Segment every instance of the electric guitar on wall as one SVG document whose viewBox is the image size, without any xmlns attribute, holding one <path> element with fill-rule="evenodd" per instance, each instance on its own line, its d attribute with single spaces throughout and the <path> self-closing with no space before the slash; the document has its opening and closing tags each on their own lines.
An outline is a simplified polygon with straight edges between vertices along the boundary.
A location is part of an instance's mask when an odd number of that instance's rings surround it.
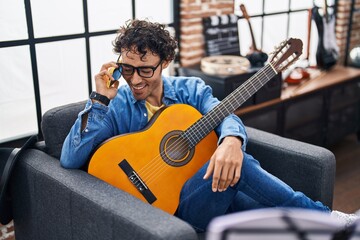
<svg viewBox="0 0 360 240">
<path fill-rule="evenodd" d="M 176 104 L 160 109 L 152 118 L 145 129 L 138 132 L 120 135 L 111 138 L 102 143 L 94 152 L 90 160 L 88 168 L 89 173 L 122 190 L 171 214 L 175 212 L 179 203 L 180 192 L 185 182 L 195 174 L 210 158 L 217 146 L 217 136 L 213 130 L 222 122 L 224 118 L 232 113 L 267 82 L 296 61 L 302 53 L 302 40 L 290 38 L 282 43 L 273 55 L 268 64 L 261 69 L 224 99 L 214 108 L 203 116 L 193 107 L 183 104 Z"/>
<path fill-rule="evenodd" d="M 339 49 L 336 42 L 335 29 L 335 16 L 332 12 L 331 15 L 328 10 L 328 5 L 326 0 L 324 2 L 324 6 L 322 9 L 316 6 L 312 10 L 312 16 L 314 20 L 317 27 L 319 37 L 317 49 L 316 53 L 316 57 L 317 67 L 320 69 L 328 70 L 335 65 L 339 57 Z"/>
<path fill-rule="evenodd" d="M 255 39 L 252 27 L 250 20 L 250 16 L 248 14 L 244 4 L 242 4 L 241 3 L 240 8 L 244 17 L 247 21 L 249 28 L 250 33 L 252 42 L 251 49 L 250 51 L 246 56 L 250 62 L 252 67 L 263 67 L 268 58 L 268 55 L 262 51 L 257 48 Z"/>
</svg>

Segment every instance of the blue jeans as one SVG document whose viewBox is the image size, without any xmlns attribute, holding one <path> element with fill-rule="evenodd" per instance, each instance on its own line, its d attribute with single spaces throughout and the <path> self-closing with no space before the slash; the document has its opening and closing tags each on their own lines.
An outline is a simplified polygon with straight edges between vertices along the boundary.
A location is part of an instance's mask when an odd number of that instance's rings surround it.
<svg viewBox="0 0 360 240">
<path fill-rule="evenodd" d="M 254 159 L 251 155 L 244 153 L 244 157 L 240 180 L 234 187 L 229 187 L 225 192 L 212 192 L 212 177 L 205 181 L 203 178 L 208 164 L 206 164 L 190 179 L 185 184 L 181 193 L 179 206 L 176 215 L 193 226 L 199 232 L 205 231 L 208 224 L 215 217 L 229 213 L 261 208 L 272 207 L 288 207 L 314 209 L 321 211 L 330 212 L 329 208 L 320 202 L 315 202 L 300 192 L 296 192 L 284 182 L 262 169 L 258 161 Z"/>
</svg>

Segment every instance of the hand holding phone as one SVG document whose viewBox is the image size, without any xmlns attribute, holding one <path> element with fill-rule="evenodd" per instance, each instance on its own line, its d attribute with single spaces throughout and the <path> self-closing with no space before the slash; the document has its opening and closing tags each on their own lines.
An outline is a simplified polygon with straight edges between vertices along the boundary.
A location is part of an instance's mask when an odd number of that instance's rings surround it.
<svg viewBox="0 0 360 240">
<path fill-rule="evenodd" d="M 120 65 L 119 64 L 118 68 L 114 68 L 112 67 L 108 69 L 110 70 L 108 70 L 114 79 L 115 80 L 112 80 L 108 79 L 107 82 L 107 87 L 110 88 L 114 83 L 120 79 L 122 70 L 122 66 Z"/>
</svg>

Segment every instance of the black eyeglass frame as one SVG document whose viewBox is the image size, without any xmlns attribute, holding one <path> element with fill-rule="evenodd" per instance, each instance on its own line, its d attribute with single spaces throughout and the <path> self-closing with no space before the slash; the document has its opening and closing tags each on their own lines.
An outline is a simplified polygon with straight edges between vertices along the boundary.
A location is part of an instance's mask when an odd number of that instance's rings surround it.
<svg viewBox="0 0 360 240">
<path fill-rule="evenodd" d="M 163 61 L 161 58 L 160 61 L 156 66 L 145 66 L 135 67 L 131 65 L 123 63 L 120 63 L 119 60 L 121 56 L 120 55 L 116 63 L 118 66 L 118 67 L 122 69 L 121 74 L 124 76 L 132 76 L 136 70 L 139 76 L 145 78 L 149 78 L 153 77 L 154 74 L 156 70 L 161 64 Z M 141 72 L 141 69 L 145 69 L 145 68 L 153 70 L 151 76 L 143 76 Z M 131 70 L 133 71 L 129 74 L 125 74 L 124 71 L 124 67 L 133 69 Z"/>
</svg>

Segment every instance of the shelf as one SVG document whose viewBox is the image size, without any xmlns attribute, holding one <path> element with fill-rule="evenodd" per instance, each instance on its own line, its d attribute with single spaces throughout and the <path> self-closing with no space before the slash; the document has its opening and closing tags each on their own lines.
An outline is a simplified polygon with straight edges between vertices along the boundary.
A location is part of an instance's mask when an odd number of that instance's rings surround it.
<svg viewBox="0 0 360 240">
<path fill-rule="evenodd" d="M 314 144 L 323 146 L 327 146 L 334 143 L 349 133 L 360 132 L 360 69 L 337 66 L 327 72 L 322 72 L 315 69 L 311 70 L 311 78 L 296 86 L 289 86 L 282 90 L 280 97 L 255 105 L 238 109 L 235 113 L 240 116 L 244 123 L 251 126 L 287 137 Z"/>
</svg>

